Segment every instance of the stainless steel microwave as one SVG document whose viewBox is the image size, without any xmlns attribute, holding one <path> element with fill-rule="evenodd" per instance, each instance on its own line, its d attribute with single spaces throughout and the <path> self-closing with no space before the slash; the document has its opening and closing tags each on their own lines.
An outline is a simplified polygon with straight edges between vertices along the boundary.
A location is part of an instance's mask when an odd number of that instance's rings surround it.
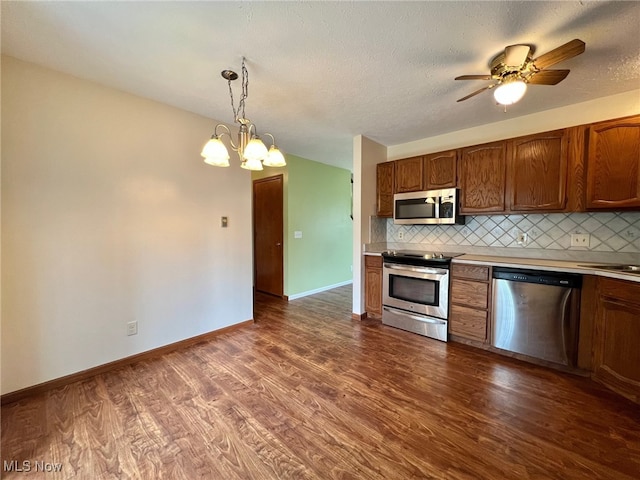
<svg viewBox="0 0 640 480">
<path fill-rule="evenodd" d="M 414 192 L 394 194 L 394 203 L 393 216 L 395 224 L 464 224 L 464 216 L 459 215 L 458 196 L 458 190 L 454 188 L 448 189 Z"/>
</svg>

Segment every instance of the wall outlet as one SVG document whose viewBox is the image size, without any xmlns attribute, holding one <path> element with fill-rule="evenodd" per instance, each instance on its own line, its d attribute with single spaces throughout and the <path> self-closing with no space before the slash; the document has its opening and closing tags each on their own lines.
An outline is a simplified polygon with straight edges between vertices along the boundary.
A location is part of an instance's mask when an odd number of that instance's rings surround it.
<svg viewBox="0 0 640 480">
<path fill-rule="evenodd" d="M 136 335 L 138 332 L 138 326 L 137 321 L 127 322 L 127 335 L 129 336 Z"/>
<path fill-rule="evenodd" d="M 571 234 L 571 247 L 589 247 L 590 241 L 590 234 Z"/>
<path fill-rule="evenodd" d="M 399 240 L 403 240 L 404 236 L 404 232 L 403 231 L 399 231 L 398 234 L 398 238 Z"/>
<path fill-rule="evenodd" d="M 516 234 L 516 242 L 517 244 L 525 247 L 528 241 L 528 234 L 525 232 L 518 231 Z"/>
</svg>

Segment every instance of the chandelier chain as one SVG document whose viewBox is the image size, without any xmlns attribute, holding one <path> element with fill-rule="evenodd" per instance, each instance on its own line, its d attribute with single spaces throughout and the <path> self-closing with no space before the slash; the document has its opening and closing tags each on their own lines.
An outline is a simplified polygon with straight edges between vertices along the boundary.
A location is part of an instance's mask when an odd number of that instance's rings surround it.
<svg viewBox="0 0 640 480">
<path fill-rule="evenodd" d="M 231 102 L 232 109 L 234 116 L 234 121 L 237 122 L 239 118 L 246 118 L 245 115 L 245 101 L 248 96 L 248 71 L 245 64 L 245 59 L 243 56 L 242 63 L 242 69 L 241 74 L 242 78 L 241 82 L 242 82 L 241 86 L 242 90 L 241 97 L 239 102 L 238 109 L 235 108 L 233 92 L 231 84 L 232 79 L 228 79 L 228 85 Z M 243 115 L 240 117 L 240 112 Z"/>
</svg>

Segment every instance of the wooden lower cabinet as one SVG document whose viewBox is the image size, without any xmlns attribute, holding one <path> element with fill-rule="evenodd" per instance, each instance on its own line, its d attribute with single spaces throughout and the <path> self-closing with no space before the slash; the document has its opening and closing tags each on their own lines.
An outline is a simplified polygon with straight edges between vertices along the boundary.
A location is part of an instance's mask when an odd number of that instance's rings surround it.
<svg viewBox="0 0 640 480">
<path fill-rule="evenodd" d="M 598 279 L 596 309 L 594 322 L 593 347 L 593 378 L 615 391 L 637 403 L 640 403 L 640 283 L 632 282 L 601 277 Z"/>
<path fill-rule="evenodd" d="M 456 339 L 471 340 L 472 342 L 487 343 L 489 339 L 488 334 L 488 322 L 490 310 L 490 292 L 491 268 L 487 266 L 466 265 L 453 263 L 451 267 L 451 296 L 449 318 L 449 333 Z"/>
<path fill-rule="evenodd" d="M 382 312 L 382 256 L 365 255 L 365 310 L 368 317 L 375 318 L 381 318 Z"/>
</svg>

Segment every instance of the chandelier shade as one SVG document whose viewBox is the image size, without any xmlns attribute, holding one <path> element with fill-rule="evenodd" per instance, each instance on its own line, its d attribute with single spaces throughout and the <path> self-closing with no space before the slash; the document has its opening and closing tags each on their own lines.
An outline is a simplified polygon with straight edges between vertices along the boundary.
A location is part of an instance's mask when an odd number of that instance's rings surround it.
<svg viewBox="0 0 640 480">
<path fill-rule="evenodd" d="M 268 153 L 267 149 L 263 142 L 257 137 L 253 137 L 246 146 L 242 155 L 242 158 L 247 161 L 258 160 L 262 161 L 267 158 Z"/>
<path fill-rule="evenodd" d="M 201 153 L 204 158 L 205 163 L 213 166 L 228 167 L 230 157 L 228 151 L 223 143 L 215 134 L 205 145 Z"/>
<path fill-rule="evenodd" d="M 263 162 L 264 165 L 270 167 L 282 167 L 286 165 L 286 162 L 284 157 L 280 150 L 275 147 L 275 145 L 272 145 L 268 153 L 267 158 Z"/>
<path fill-rule="evenodd" d="M 263 170 L 263 165 L 273 167 L 282 167 L 287 165 L 283 153 L 276 147 L 273 135 L 267 133 L 263 135 L 271 137 L 271 146 L 269 150 L 257 134 L 255 125 L 245 117 L 245 101 L 248 96 L 248 72 L 245 65 L 245 57 L 242 61 L 242 92 L 238 108 L 235 107 L 231 81 L 238 79 L 238 75 L 230 70 L 224 70 L 220 73 L 228 82 L 229 90 L 234 118 L 234 122 L 239 124 L 237 145 L 233 142 L 230 129 L 224 124 L 216 125 L 214 133 L 210 139 L 203 148 L 201 154 L 207 164 L 215 166 L 228 167 L 230 158 L 227 148 L 221 139 L 225 135 L 229 137 L 229 142 L 233 151 L 238 153 L 242 168 L 250 170 Z"/>
</svg>

